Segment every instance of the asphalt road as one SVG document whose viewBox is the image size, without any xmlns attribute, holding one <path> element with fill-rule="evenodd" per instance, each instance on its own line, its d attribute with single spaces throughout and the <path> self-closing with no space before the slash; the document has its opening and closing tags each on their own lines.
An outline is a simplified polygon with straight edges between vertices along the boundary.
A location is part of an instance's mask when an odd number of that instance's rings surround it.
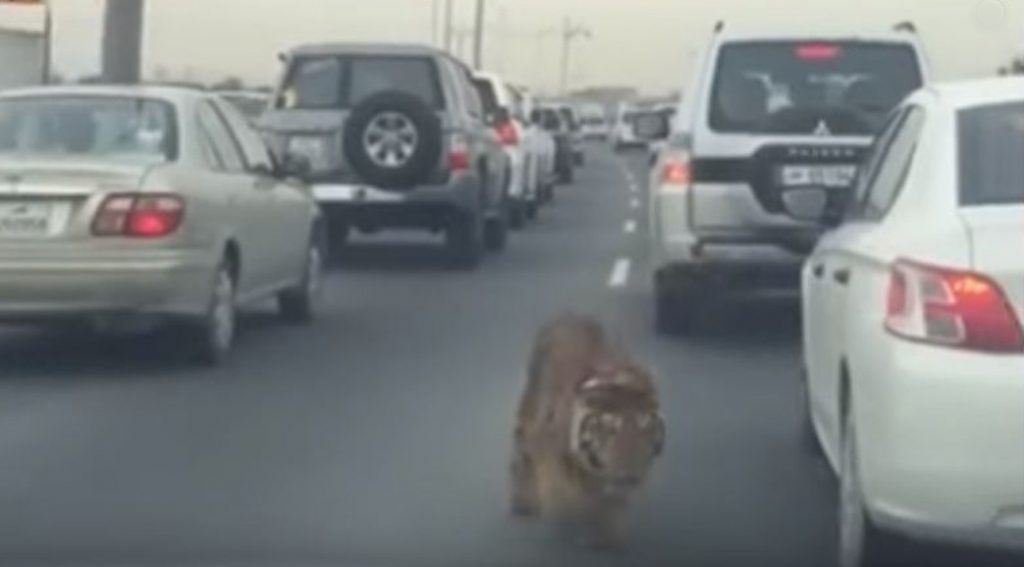
<svg viewBox="0 0 1024 567">
<path fill-rule="evenodd" d="M 0 329 L 0 563 L 15 565 L 215 565 L 421 567 L 427 566 L 704 565 L 833 566 L 834 483 L 827 469 L 801 455 L 797 441 L 798 316 L 795 302 L 756 302 L 731 310 L 701 340 L 661 339 L 652 331 L 648 267 L 643 250 L 645 195 L 629 190 L 644 166 L 638 155 L 625 162 L 596 147 L 574 186 L 560 189 L 556 205 L 475 274 L 445 270 L 435 242 L 420 236 L 357 241 L 331 274 L 326 312 L 314 328 L 285 327 L 265 307 L 250 312 L 236 355 L 223 369 L 198 371 L 175 360 L 175 349 L 161 336 L 95 337 Z M 505 515 L 506 470 L 511 424 L 532 336 L 544 321 L 568 309 L 597 314 L 658 373 L 669 427 L 667 451 L 635 513 L 632 543 L 625 552 L 603 556 L 559 542 L 545 526 L 519 524 Z M 960 564 L 958 556 L 941 553 L 947 564 Z"/>
</svg>

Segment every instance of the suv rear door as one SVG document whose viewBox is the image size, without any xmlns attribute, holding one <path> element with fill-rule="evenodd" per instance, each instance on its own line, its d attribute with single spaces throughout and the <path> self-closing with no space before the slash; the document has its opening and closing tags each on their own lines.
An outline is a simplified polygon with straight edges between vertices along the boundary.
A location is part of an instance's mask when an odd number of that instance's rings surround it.
<svg viewBox="0 0 1024 567">
<path fill-rule="evenodd" d="M 443 120 L 450 93 L 445 92 L 438 67 L 434 58 L 427 55 L 324 54 L 308 55 L 300 54 L 291 59 L 269 110 L 260 120 L 261 128 L 270 133 L 271 141 L 278 151 L 289 150 L 309 158 L 315 177 L 326 178 L 333 182 L 349 183 L 358 181 L 346 160 L 342 145 L 345 124 L 353 108 L 371 96 L 388 91 L 399 91 L 415 96 L 437 111 Z"/>
<path fill-rule="evenodd" d="M 808 40 L 725 42 L 713 53 L 694 127 L 693 145 L 691 223 L 696 230 L 756 233 L 760 231 L 797 226 L 782 210 L 781 187 L 824 185 L 838 191 L 849 191 L 859 164 L 874 135 L 892 109 L 923 82 L 923 63 L 912 43 L 847 40 Z"/>
</svg>

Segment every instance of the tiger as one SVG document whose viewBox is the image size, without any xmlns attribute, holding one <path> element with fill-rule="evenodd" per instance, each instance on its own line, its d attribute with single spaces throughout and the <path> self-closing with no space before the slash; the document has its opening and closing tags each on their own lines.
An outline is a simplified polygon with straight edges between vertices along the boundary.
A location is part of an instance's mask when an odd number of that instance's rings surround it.
<svg viewBox="0 0 1024 567">
<path fill-rule="evenodd" d="M 545 518 L 570 527 L 582 544 L 599 548 L 615 548 L 624 544 L 625 516 L 633 498 L 645 482 L 654 463 L 664 449 L 665 425 L 661 415 L 659 395 L 651 374 L 610 343 L 601 324 L 592 318 L 572 314 L 559 317 L 542 328 L 535 341 L 528 369 L 528 377 L 518 408 L 513 443 L 510 508 L 513 515 L 524 519 Z"/>
</svg>

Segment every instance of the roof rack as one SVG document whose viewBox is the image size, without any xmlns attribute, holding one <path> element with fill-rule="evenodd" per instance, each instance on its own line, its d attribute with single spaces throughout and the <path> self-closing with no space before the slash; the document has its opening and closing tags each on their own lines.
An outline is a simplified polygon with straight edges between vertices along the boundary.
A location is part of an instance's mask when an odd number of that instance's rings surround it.
<svg viewBox="0 0 1024 567">
<path fill-rule="evenodd" d="M 917 27 L 912 21 L 906 20 L 898 23 L 893 26 L 893 30 L 899 32 L 903 32 L 915 34 L 917 33 Z"/>
</svg>

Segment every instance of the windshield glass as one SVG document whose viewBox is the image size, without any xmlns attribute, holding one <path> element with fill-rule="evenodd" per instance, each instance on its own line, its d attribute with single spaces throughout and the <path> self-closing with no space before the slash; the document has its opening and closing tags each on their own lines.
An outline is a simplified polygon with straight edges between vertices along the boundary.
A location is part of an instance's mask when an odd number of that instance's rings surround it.
<svg viewBox="0 0 1024 567">
<path fill-rule="evenodd" d="M 376 94 L 395 91 L 415 96 L 433 108 L 443 108 L 443 100 L 434 63 L 425 57 L 348 56 L 300 56 L 294 62 L 287 76 L 277 104 L 277 108 L 315 109 L 350 108 Z"/>
<path fill-rule="evenodd" d="M 961 111 L 959 115 L 960 197 L 962 205 L 1024 204 L 1024 102 L 1001 105 L 989 106 Z"/>
<path fill-rule="evenodd" d="M 908 45 L 858 42 L 740 42 L 726 45 L 721 49 L 711 101 L 710 126 L 717 131 L 735 133 L 870 135 L 882 125 L 887 114 L 907 95 L 921 85 L 921 73 L 915 53 Z"/>
<path fill-rule="evenodd" d="M 149 163 L 175 160 L 178 151 L 174 109 L 170 104 L 157 100 L 90 96 L 0 98 L 0 155 L 8 159 L 16 156 L 53 159 L 86 159 Z"/>
</svg>

